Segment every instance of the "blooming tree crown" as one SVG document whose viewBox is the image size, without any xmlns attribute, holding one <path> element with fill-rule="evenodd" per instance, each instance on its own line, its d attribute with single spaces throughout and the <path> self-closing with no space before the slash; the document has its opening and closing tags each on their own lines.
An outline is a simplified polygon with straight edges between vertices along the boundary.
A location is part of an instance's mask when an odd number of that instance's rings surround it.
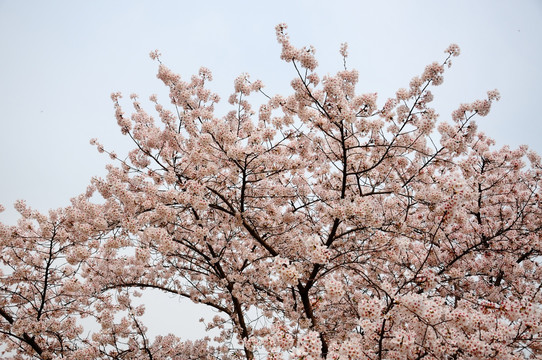
<svg viewBox="0 0 542 360">
<path fill-rule="evenodd" d="M 107 150 L 95 140 L 91 142 L 116 161 L 105 178 L 93 178 L 87 192 L 73 199 L 70 206 L 43 215 L 18 202 L 15 206 L 22 216 L 16 226 L 0 225 L 0 335 L 6 354 L 14 359 L 30 358 L 111 359 L 231 359 L 242 358 L 347 359 L 522 359 L 542 356 L 541 325 L 541 158 L 526 147 L 493 149 L 494 141 L 478 131 L 474 117 L 487 115 L 499 92 L 489 91 L 487 98 L 458 106 L 447 121 L 438 121 L 431 88 L 442 84 L 444 70 L 459 53 L 458 45 L 450 45 L 442 62 L 429 64 L 421 74 L 380 105 L 376 93 L 357 94 L 358 71 L 346 67 L 347 45 L 340 46 L 345 67 L 335 75 L 318 76 L 314 47 L 295 48 L 290 41 L 284 23 L 275 27 L 283 61 L 293 64 L 292 94 L 268 96 L 261 81 L 253 81 L 244 73 L 234 81 L 234 92 L 228 99 L 233 109 L 222 118 L 214 113 L 219 97 L 206 88 L 213 75 L 205 67 L 187 81 L 164 66 L 157 50 L 150 55 L 159 62 L 158 77 L 169 89 L 170 109 L 151 96 L 156 115 L 149 114 L 132 94 L 134 112 L 125 114 L 120 93 L 111 94 L 120 131 L 133 140 L 135 147 L 125 158 Z M 213 340 L 183 341 L 171 334 L 149 340 L 140 318 L 145 309 L 132 300 L 150 287 L 211 307 L 218 314 L 205 325 L 219 334 Z M 252 108 L 249 98 L 256 96 L 266 99 L 259 109 Z M 84 331 L 83 322 L 91 320 L 100 331 Z M 98 194 L 104 199 L 97 204 L 91 199 Z"/>
</svg>

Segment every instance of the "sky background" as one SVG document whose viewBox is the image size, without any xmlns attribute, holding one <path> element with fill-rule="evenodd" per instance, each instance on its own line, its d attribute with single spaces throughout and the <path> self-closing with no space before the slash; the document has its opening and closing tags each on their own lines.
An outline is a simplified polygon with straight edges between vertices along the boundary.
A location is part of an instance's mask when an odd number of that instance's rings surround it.
<svg viewBox="0 0 542 360">
<path fill-rule="evenodd" d="M 187 80 L 203 65 L 212 70 L 214 79 L 210 87 L 226 102 L 236 76 L 244 72 L 264 82 L 268 94 L 290 93 L 289 81 L 295 76 L 293 67 L 279 60 L 280 49 L 275 39 L 275 25 L 286 21 L 292 42 L 297 46 L 315 45 L 320 66 L 317 71 L 323 75 L 341 70 L 340 43 L 349 42 L 348 66 L 359 71 L 358 93 L 378 92 L 380 105 L 400 87 L 406 87 L 413 76 L 421 74 L 427 64 L 445 59 L 444 49 L 452 42 L 461 46 L 461 56 L 454 59 L 452 68 L 446 71 L 444 84 L 434 90 L 435 98 L 433 105 L 445 121 L 459 104 L 486 97 L 486 90 L 499 89 L 502 97 L 487 117 L 478 119 L 479 128 L 497 140 L 497 146 L 526 144 L 542 154 L 542 119 L 539 111 L 542 104 L 542 0 L 372 1 L 313 0 L 267 1 L 50 1 L 0 0 L 0 203 L 7 208 L 0 216 L 2 222 L 15 223 L 17 216 L 11 205 L 18 199 L 26 199 L 29 205 L 41 211 L 68 205 L 70 198 L 84 191 L 92 176 L 103 176 L 109 159 L 88 143 L 94 137 L 120 156 L 132 148 L 117 128 L 110 92 L 137 93 L 144 99 L 155 93 L 167 105 L 167 92 L 156 76 L 157 64 L 147 56 L 151 50 L 160 49 L 164 63 Z M 153 293 L 146 313 L 151 334 L 174 332 L 185 338 L 197 338 L 204 332 L 197 320 L 203 312 L 186 302 Z M 217 115 L 224 115 L 229 108 L 224 103 Z M 126 101 L 125 111 L 131 110 Z"/>
</svg>

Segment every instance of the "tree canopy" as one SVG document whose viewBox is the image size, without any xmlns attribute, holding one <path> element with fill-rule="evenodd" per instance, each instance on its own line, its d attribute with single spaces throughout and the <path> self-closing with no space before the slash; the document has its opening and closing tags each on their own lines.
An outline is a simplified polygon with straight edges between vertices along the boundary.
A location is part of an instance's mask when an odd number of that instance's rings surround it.
<svg viewBox="0 0 542 360">
<path fill-rule="evenodd" d="M 222 117 L 214 113 L 220 98 L 206 87 L 213 77 L 207 68 L 185 81 L 162 63 L 158 51 L 150 54 L 159 63 L 158 78 L 169 88 L 170 106 L 164 106 L 153 95 L 154 114 L 149 114 L 132 94 L 133 112 L 130 116 L 124 112 L 120 93 L 112 94 L 116 119 L 123 135 L 133 139 L 134 149 L 122 157 L 93 140 L 99 151 L 108 153 L 114 161 L 105 178 L 93 178 L 86 193 L 73 198 L 70 206 L 41 214 L 20 201 L 14 204 L 21 216 L 16 226 L 0 225 L 0 339 L 5 359 L 284 359 L 465 359 L 525 359 L 542 357 L 541 178 L 541 158 L 526 147 L 494 149 L 494 141 L 479 131 L 474 118 L 487 115 L 499 92 L 489 90 L 487 98 L 461 105 L 447 118 L 439 121 L 430 89 L 443 83 L 443 73 L 460 48 L 451 44 L 441 62 L 428 65 L 420 76 L 379 105 L 376 93 L 357 94 L 358 71 L 347 68 L 347 45 L 340 47 L 345 67 L 334 75 L 319 76 L 313 47 L 296 48 L 291 44 L 284 23 L 276 28 L 282 59 L 292 64 L 291 94 L 268 96 L 261 81 L 251 81 L 246 73 L 235 79 L 234 92 L 228 99 L 232 110 Z M 215 338 L 188 342 L 168 333 L 151 340 L 141 319 L 145 308 L 134 305 L 134 298 L 150 287 L 211 307 L 217 314 L 206 326 L 219 332 Z M 250 103 L 256 96 L 262 105 L 256 110 Z"/>
</svg>

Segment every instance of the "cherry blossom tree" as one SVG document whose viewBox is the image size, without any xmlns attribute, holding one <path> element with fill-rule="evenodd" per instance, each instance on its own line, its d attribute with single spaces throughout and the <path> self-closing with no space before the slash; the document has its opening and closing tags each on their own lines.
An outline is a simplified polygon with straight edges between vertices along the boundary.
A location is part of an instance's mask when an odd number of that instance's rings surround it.
<svg viewBox="0 0 542 360">
<path fill-rule="evenodd" d="M 347 46 L 340 47 L 345 67 L 335 75 L 318 76 L 314 47 L 294 48 L 282 23 L 276 29 L 282 59 L 293 66 L 292 94 L 268 96 L 261 81 L 251 81 L 246 73 L 235 79 L 230 112 L 219 118 L 214 110 L 220 98 L 205 87 L 213 78 L 207 68 L 185 81 L 162 64 L 158 51 L 150 54 L 159 64 L 158 77 L 169 89 L 170 110 L 151 95 L 156 110 L 153 118 L 132 94 L 133 114 L 124 113 L 119 92 L 112 95 L 120 131 L 133 140 L 134 150 L 122 158 L 93 140 L 99 151 L 108 153 L 115 161 L 105 178 L 93 178 L 87 192 L 73 199 L 70 206 L 43 215 L 18 202 L 15 206 L 22 216 L 17 226 L 0 226 L 0 337 L 6 357 L 17 359 L 284 359 L 530 359 L 542 357 L 541 158 L 526 147 L 494 149 L 494 142 L 477 129 L 474 117 L 487 115 L 493 102 L 499 99 L 498 91 L 488 91 L 488 98 L 461 105 L 448 117 L 438 122 L 431 89 L 443 83 L 443 73 L 460 48 L 450 45 L 442 62 L 428 65 L 423 73 L 378 106 L 377 93 L 355 94 L 359 74 L 346 66 Z M 141 317 L 145 309 L 132 301 L 146 289 L 157 289 L 210 307 L 217 315 L 205 325 L 217 333 L 217 337 L 185 342 L 171 334 L 149 340 Z M 254 110 L 249 99 L 262 104 Z"/>
</svg>

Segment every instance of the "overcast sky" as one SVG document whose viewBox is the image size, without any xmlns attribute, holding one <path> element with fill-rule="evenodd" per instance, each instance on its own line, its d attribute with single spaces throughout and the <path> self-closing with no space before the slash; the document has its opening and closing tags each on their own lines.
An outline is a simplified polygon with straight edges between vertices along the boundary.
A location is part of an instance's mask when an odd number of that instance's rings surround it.
<svg viewBox="0 0 542 360">
<path fill-rule="evenodd" d="M 0 0 L 0 203 L 7 208 L 0 216 L 0 221 L 13 224 L 17 217 L 11 206 L 16 199 L 26 199 L 30 205 L 42 211 L 67 205 L 71 197 L 84 191 L 92 176 L 105 174 L 104 166 L 110 160 L 89 144 L 89 139 L 96 137 L 107 147 L 121 155 L 131 148 L 116 126 L 110 92 L 137 93 L 144 99 L 155 92 L 167 104 L 167 94 L 156 76 L 157 64 L 147 56 L 151 50 L 160 49 L 164 63 L 187 80 L 201 65 L 211 68 L 215 79 L 210 87 L 226 100 L 232 89 L 234 78 L 242 72 L 250 72 L 252 79 L 262 79 L 268 93 L 287 93 L 294 68 L 279 59 L 280 50 L 275 38 L 275 25 L 286 21 L 293 44 L 300 46 L 312 44 L 316 47 L 320 75 L 341 70 L 342 60 L 338 53 L 341 42 L 349 42 L 349 67 L 358 69 L 360 75 L 359 92 L 379 92 L 380 105 L 400 87 L 406 87 L 412 77 L 421 73 L 427 64 L 444 59 L 444 49 L 451 43 L 459 44 L 462 54 L 445 74 L 444 84 L 435 91 L 434 106 L 445 120 L 458 104 L 486 97 L 486 90 L 499 89 L 502 97 L 488 117 L 479 119 L 480 128 L 498 141 L 497 146 L 527 144 L 542 154 L 542 120 L 539 112 L 542 102 L 542 0 L 493 1 L 423 1 L 322 1 L 318 0 L 288 1 L 48 1 Z M 154 332 L 171 331 L 171 312 L 156 315 Z M 197 312 L 182 307 L 174 314 L 188 324 L 198 317 Z M 183 328 L 182 337 L 194 337 L 196 324 Z M 167 309 L 173 301 L 156 297 L 154 304 Z"/>
</svg>

